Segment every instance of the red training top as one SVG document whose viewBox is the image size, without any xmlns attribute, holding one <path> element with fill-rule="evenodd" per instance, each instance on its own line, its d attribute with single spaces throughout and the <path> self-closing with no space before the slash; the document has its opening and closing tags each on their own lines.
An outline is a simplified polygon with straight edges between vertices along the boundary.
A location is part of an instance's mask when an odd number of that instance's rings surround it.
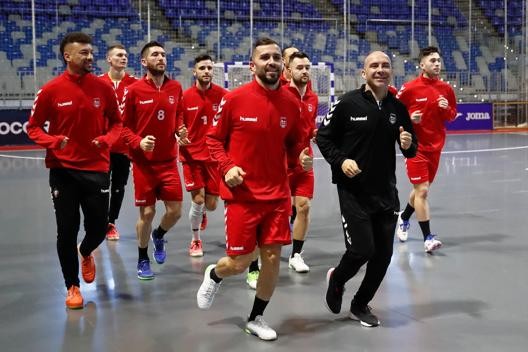
<svg viewBox="0 0 528 352">
<path fill-rule="evenodd" d="M 148 164 L 152 162 L 169 162 L 177 158 L 177 146 L 175 134 L 182 122 L 182 87 L 178 81 L 172 80 L 165 76 L 162 86 L 158 88 L 152 80 L 145 76 L 141 79 L 126 88 L 123 99 L 124 109 L 124 122 L 123 133 L 125 141 L 130 149 L 130 155 L 133 161 L 138 164 Z M 143 151 L 140 147 L 141 140 L 148 135 L 156 137 L 154 150 L 150 152 Z"/>
<path fill-rule="evenodd" d="M 246 174 L 242 184 L 232 188 L 228 187 L 224 179 L 220 184 L 220 195 L 224 200 L 245 201 L 269 201 L 290 198 L 290 192 L 288 181 L 286 155 L 291 159 L 297 158 L 297 164 L 299 155 L 306 146 L 302 130 L 299 126 L 300 120 L 300 105 L 293 95 L 282 89 L 271 90 L 265 89 L 254 80 L 229 93 L 222 99 L 219 109 L 207 134 L 206 141 L 213 158 L 219 162 L 219 169 L 222 176 L 235 166 L 242 168 Z"/>
<path fill-rule="evenodd" d="M 210 88 L 204 91 L 200 90 L 195 85 L 183 92 L 183 124 L 187 127 L 188 133 L 188 137 L 191 143 L 180 148 L 180 153 L 179 157 L 182 162 L 199 161 L 211 161 L 212 159 L 206 144 L 205 139 L 206 134 L 217 111 L 222 98 L 229 91 L 217 85 L 211 84 Z"/>
<path fill-rule="evenodd" d="M 129 86 L 137 81 L 137 78 L 125 72 L 123 79 L 119 81 L 115 81 L 111 79 L 108 73 L 106 73 L 99 76 L 99 78 L 108 84 L 114 89 L 119 107 L 122 114 L 123 112 L 123 105 L 122 100 L 124 93 L 125 87 Z M 123 135 L 121 135 L 119 139 L 112 146 L 110 151 L 113 153 L 128 154 L 128 148 L 124 141 Z"/>
<path fill-rule="evenodd" d="M 80 76 L 66 72 L 48 82 L 37 92 L 27 128 L 28 136 L 38 144 L 46 148 L 46 168 L 67 168 L 86 171 L 109 172 L 109 148 L 119 137 L 122 127 L 122 122 L 114 91 L 93 74 L 89 73 Z M 60 149 L 61 144 L 65 137 L 70 138 L 64 148 Z M 49 120 L 49 128 L 47 133 L 44 129 L 44 123 Z M 98 140 L 99 146 L 94 145 L 93 140 Z"/>
<path fill-rule="evenodd" d="M 420 110 L 422 114 L 421 122 L 412 124 L 418 139 L 418 151 L 437 152 L 442 151 L 445 141 L 446 131 L 445 122 L 454 120 L 457 114 L 456 105 L 456 98 L 453 90 L 450 85 L 438 79 L 433 79 L 427 78 L 422 75 L 417 78 L 404 84 L 401 88 L 396 97 L 405 105 L 410 115 L 415 111 Z M 444 109 L 438 106 L 438 99 L 443 96 L 448 102 L 448 108 Z"/>
</svg>

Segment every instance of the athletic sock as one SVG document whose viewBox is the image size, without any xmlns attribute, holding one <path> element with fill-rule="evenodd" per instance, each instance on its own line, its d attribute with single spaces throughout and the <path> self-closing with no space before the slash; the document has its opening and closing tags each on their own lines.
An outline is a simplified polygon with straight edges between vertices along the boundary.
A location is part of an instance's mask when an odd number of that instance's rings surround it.
<svg viewBox="0 0 528 352">
<path fill-rule="evenodd" d="M 138 262 L 142 260 L 150 260 L 148 254 L 148 246 L 144 248 L 142 248 L 138 247 Z"/>
<path fill-rule="evenodd" d="M 304 242 L 304 240 L 298 240 L 294 239 L 293 241 L 293 245 L 291 257 L 293 258 L 294 254 L 297 253 L 301 253 Z"/>
<path fill-rule="evenodd" d="M 426 240 L 427 236 L 431 234 L 430 227 L 430 222 L 428 219 L 427 221 L 419 222 L 419 225 L 421 229 L 423 235 L 424 241 Z"/>
<path fill-rule="evenodd" d="M 258 258 L 257 259 L 251 262 L 249 268 L 249 272 L 258 271 L 259 271 Z"/>
<path fill-rule="evenodd" d="M 223 279 L 217 276 L 214 267 L 210 272 L 210 278 L 217 283 L 220 283 L 222 280 Z"/>
<path fill-rule="evenodd" d="M 402 220 L 409 221 L 410 217 L 411 217 L 415 210 L 408 202 L 405 209 L 403 212 L 402 211 L 401 218 Z"/>
<path fill-rule="evenodd" d="M 152 234 L 153 238 L 158 239 L 162 239 L 163 237 L 167 232 L 167 231 L 162 228 L 160 224 L 157 229 L 154 230 Z"/>
<path fill-rule="evenodd" d="M 191 227 L 193 238 L 193 240 L 200 240 L 200 226 L 203 218 L 203 214 L 204 204 L 198 204 L 194 202 L 191 202 L 191 206 L 189 211 L 189 215 L 188 215 Z"/>
<path fill-rule="evenodd" d="M 256 316 L 262 316 L 265 309 L 269 301 L 265 301 L 255 296 L 255 298 L 252 310 L 249 316 L 248 321 L 251 321 L 255 320 Z"/>
</svg>

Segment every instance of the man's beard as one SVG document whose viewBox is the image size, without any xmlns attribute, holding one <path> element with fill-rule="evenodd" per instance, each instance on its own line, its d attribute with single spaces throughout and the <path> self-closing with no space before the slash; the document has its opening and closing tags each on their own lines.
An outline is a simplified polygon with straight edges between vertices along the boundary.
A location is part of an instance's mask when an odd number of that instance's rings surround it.
<svg viewBox="0 0 528 352">
<path fill-rule="evenodd" d="M 264 83 L 268 85 L 272 85 L 276 84 L 279 80 L 280 76 L 278 70 L 275 78 L 268 78 L 266 75 L 266 71 L 264 71 L 260 74 L 258 74 L 259 79 Z"/>
<path fill-rule="evenodd" d="M 157 76 L 155 77 L 162 76 L 165 74 L 165 69 L 158 69 L 154 66 L 155 67 L 148 66 L 147 69 L 152 76 Z"/>
</svg>

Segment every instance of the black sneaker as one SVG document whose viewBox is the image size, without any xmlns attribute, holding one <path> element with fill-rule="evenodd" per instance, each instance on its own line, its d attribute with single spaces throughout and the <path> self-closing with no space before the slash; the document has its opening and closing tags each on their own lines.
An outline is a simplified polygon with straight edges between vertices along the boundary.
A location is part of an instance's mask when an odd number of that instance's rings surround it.
<svg viewBox="0 0 528 352">
<path fill-rule="evenodd" d="M 374 327 L 379 326 L 380 322 L 376 316 L 371 312 L 371 308 L 367 305 L 362 306 L 355 304 L 353 301 L 351 304 L 350 313 L 349 317 L 354 320 L 359 320 L 362 326 L 369 327 Z"/>
<path fill-rule="evenodd" d="M 325 305 L 327 309 L 331 312 L 335 314 L 339 314 L 341 309 L 342 301 L 342 297 L 345 290 L 343 286 L 338 288 L 331 279 L 333 273 L 335 268 L 330 268 L 327 273 L 326 279 L 327 285 L 327 290 L 325 300 Z"/>
</svg>

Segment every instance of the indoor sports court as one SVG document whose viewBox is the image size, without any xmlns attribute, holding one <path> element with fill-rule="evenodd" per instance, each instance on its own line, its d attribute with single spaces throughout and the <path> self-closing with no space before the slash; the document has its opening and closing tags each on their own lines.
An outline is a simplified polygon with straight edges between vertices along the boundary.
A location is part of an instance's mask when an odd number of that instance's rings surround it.
<svg viewBox="0 0 528 352">
<path fill-rule="evenodd" d="M 26 351 L 63 352 L 106 351 L 190 352 L 221 351 L 396 351 L 409 352 L 438 351 L 524 351 L 528 343 L 528 275 L 527 217 L 528 213 L 528 118 L 527 49 L 528 2 L 524 0 L 244 0 L 5 0 L 0 5 L 0 253 L 2 268 L 0 278 L 0 350 L 8 352 Z M 179 81 L 185 90 L 194 84 L 192 71 L 195 56 L 206 53 L 214 58 L 214 83 L 232 90 L 254 78 L 248 69 L 251 48 L 257 38 L 269 35 L 283 48 L 294 46 L 311 57 L 311 87 L 319 98 L 317 122 L 321 121 L 339 96 L 364 84 L 361 74 L 365 58 L 371 51 L 385 51 L 392 61 L 392 85 L 397 89 L 421 73 L 417 57 L 421 47 L 437 46 L 442 56 L 441 77 L 456 93 L 458 118 L 450 124 L 437 175 L 429 193 L 431 227 L 444 244 L 432 254 L 425 253 L 422 235 L 415 215 L 410 219 L 409 240 L 403 244 L 394 236 L 394 252 L 386 275 L 370 306 L 382 324 L 371 329 L 348 317 L 350 303 L 365 273 L 364 267 L 347 283 L 340 314 L 334 315 L 325 308 L 327 270 L 337 265 L 345 249 L 336 185 L 332 185 L 330 167 L 314 145 L 315 193 L 303 256 L 311 272 L 298 274 L 287 266 L 291 246 L 283 247 L 278 283 L 265 314 L 266 321 L 279 333 L 277 341 L 266 342 L 243 331 L 256 293 L 246 283 L 246 273 L 225 279 L 210 310 L 198 310 L 196 298 L 206 267 L 225 255 L 224 208 L 222 200 L 215 212 L 208 212 L 208 227 L 202 234 L 204 257 L 189 257 L 189 194 L 184 191 L 182 218 L 166 235 L 167 261 L 161 265 L 151 259 L 155 280 L 143 281 L 137 278 L 138 251 L 132 173 L 129 178 L 117 226 L 121 235 L 118 241 L 104 241 L 94 253 L 97 272 L 94 283 L 81 282 L 84 309 L 70 310 L 65 307 L 66 290 L 57 254 L 57 230 L 49 183 L 49 171 L 44 164 L 45 150 L 37 147 L 26 135 L 27 122 L 39 88 L 65 70 L 59 47 L 63 35 L 79 30 L 93 38 L 93 74 L 107 73 L 106 48 L 121 43 L 128 52 L 127 72 L 139 78 L 146 73 L 139 54 L 144 43 L 153 40 L 163 43 L 167 54 L 166 76 Z M 405 208 L 411 188 L 401 153 L 397 147 L 396 175 L 401 209 Z M 153 225 L 158 226 L 163 204 L 159 203 Z M 79 240 L 85 235 L 82 217 Z"/>
<path fill-rule="evenodd" d="M 83 310 L 69 311 L 64 306 L 65 289 L 59 269 L 55 246 L 55 226 L 42 151 L 4 152 L 0 158 L 1 195 L 4 202 L 1 213 L 2 233 L 0 247 L 3 264 L 1 299 L 3 350 L 8 351 L 28 350 L 53 351 L 268 351 L 306 350 L 413 351 L 522 351 L 527 341 L 525 327 L 528 320 L 528 308 L 522 303 L 528 290 L 525 268 L 528 263 L 525 222 L 526 212 L 528 160 L 527 133 L 520 132 L 449 135 L 436 182 L 430 194 L 434 225 L 445 246 L 432 255 L 425 254 L 417 223 L 412 223 L 409 242 L 401 244 L 396 241 L 391 265 L 380 290 L 371 305 L 381 321 L 380 328 L 366 328 L 347 318 L 346 308 L 352 297 L 345 291 L 342 314 L 332 315 L 323 305 L 326 271 L 337 264 L 344 248 L 335 187 L 329 182 L 329 167 L 323 159 L 315 160 L 316 188 L 311 224 L 304 255 L 312 270 L 306 274 L 295 273 L 287 266 L 288 246 L 284 249 L 278 286 L 267 312 L 267 319 L 277 330 L 279 337 L 276 342 L 264 342 L 243 332 L 243 326 L 254 295 L 245 282 L 245 275 L 226 279 L 210 311 L 201 311 L 196 306 L 196 292 L 201 283 L 205 267 L 224 255 L 222 206 L 209 215 L 210 224 L 204 235 L 204 258 L 190 258 L 187 253 L 189 230 L 183 218 L 167 236 L 168 255 L 166 264 L 152 266 L 157 278 L 146 283 L 136 278 L 136 244 L 134 227 L 137 216 L 129 189 L 118 225 L 123 236 L 116 242 L 105 241 L 96 252 L 97 278 L 93 284 L 81 284 L 86 306 Z M 401 203 L 409 189 L 400 156 L 397 173 Z M 352 293 L 362 278 L 362 271 L 347 286 Z"/>
</svg>

